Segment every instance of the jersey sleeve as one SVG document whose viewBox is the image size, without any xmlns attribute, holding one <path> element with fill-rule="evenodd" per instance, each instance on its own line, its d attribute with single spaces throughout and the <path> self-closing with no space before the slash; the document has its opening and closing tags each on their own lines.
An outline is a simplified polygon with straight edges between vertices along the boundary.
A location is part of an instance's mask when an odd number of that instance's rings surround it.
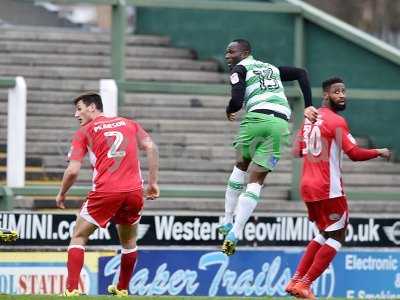
<svg viewBox="0 0 400 300">
<path fill-rule="evenodd" d="M 75 160 L 80 161 L 82 161 L 87 152 L 87 148 L 88 144 L 87 137 L 84 131 L 85 130 L 80 129 L 75 133 L 71 143 L 71 147 L 69 152 L 68 155 L 67 161 Z"/>
<path fill-rule="evenodd" d="M 138 147 L 141 149 L 144 142 L 151 140 L 151 138 L 150 136 L 143 128 L 139 123 L 132 121 L 133 126 L 135 130 L 135 136 L 137 143 Z"/>
<path fill-rule="evenodd" d="M 340 145 L 342 149 L 346 154 L 350 152 L 353 148 L 357 146 L 357 142 L 351 134 L 347 123 L 342 117 L 341 119 L 339 119 L 334 133 L 336 142 Z"/>
<path fill-rule="evenodd" d="M 233 113 L 238 111 L 243 107 L 244 98 L 246 87 L 246 70 L 244 66 L 240 65 L 235 65 L 232 70 L 230 75 L 231 91 L 231 99 L 226 109 L 226 113 Z"/>
<path fill-rule="evenodd" d="M 305 107 L 313 106 L 312 101 L 312 93 L 308 75 L 307 71 L 305 69 L 293 67 L 285 66 L 281 66 L 279 67 L 278 67 L 280 74 L 281 80 L 284 81 L 292 81 L 297 80 L 298 82 L 303 95 Z"/>
</svg>

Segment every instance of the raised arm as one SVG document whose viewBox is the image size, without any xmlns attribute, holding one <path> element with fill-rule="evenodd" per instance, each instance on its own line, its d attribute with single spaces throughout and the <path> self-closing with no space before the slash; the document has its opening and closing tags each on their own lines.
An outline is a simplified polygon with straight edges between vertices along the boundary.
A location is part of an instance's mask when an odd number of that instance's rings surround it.
<svg viewBox="0 0 400 300">
<path fill-rule="evenodd" d="M 280 72 L 280 76 L 282 81 L 292 81 L 296 80 L 298 81 L 303 95 L 305 106 L 304 112 L 304 116 L 312 122 L 314 123 L 316 121 L 318 114 L 317 110 L 313 107 L 312 102 L 312 94 L 310 85 L 307 71 L 305 69 L 293 67 L 285 66 L 278 67 Z"/>
<path fill-rule="evenodd" d="M 156 145 L 148 134 L 139 126 L 138 127 L 139 129 L 137 134 L 137 138 L 139 149 L 140 149 L 146 152 L 148 163 L 148 185 L 145 191 L 145 195 L 146 199 L 153 200 L 159 197 L 160 191 L 158 185 L 159 158 L 158 150 Z"/>
<path fill-rule="evenodd" d="M 390 150 L 386 148 L 378 149 L 369 149 L 363 148 L 358 146 L 356 141 L 353 137 L 349 131 L 348 125 L 344 119 L 337 127 L 335 134 L 335 138 L 337 142 L 341 145 L 342 149 L 346 154 L 352 161 L 363 161 L 372 159 L 380 156 L 386 159 L 390 159 L 391 154 Z"/>
</svg>

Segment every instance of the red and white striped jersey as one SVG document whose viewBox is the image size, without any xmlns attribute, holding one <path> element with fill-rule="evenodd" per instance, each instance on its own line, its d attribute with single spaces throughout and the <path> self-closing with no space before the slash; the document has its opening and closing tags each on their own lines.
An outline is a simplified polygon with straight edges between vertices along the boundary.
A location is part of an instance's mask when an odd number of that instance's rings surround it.
<svg viewBox="0 0 400 300">
<path fill-rule="evenodd" d="M 140 170 L 140 164 L 138 158 L 138 142 L 148 137 L 148 135 L 139 124 L 131 120 L 119 117 L 115 117 L 111 118 L 103 116 L 99 116 L 78 130 L 75 134 L 73 138 L 70 152 L 68 156 L 69 160 L 76 160 L 81 161 L 88 152 L 90 160 L 93 169 L 93 191 L 112 192 L 123 192 L 136 190 L 142 188 L 143 183 Z"/>
<path fill-rule="evenodd" d="M 346 121 L 343 117 L 326 107 L 318 109 L 319 116 L 317 122 L 313 124 L 306 119 L 301 130 L 300 149 L 303 160 L 302 174 L 300 186 L 301 194 L 304 201 L 308 202 L 340 197 L 345 195 L 344 192 L 341 171 L 341 167 L 343 151 L 347 153 L 353 148 L 357 146 L 355 139 L 351 135 Z"/>
</svg>

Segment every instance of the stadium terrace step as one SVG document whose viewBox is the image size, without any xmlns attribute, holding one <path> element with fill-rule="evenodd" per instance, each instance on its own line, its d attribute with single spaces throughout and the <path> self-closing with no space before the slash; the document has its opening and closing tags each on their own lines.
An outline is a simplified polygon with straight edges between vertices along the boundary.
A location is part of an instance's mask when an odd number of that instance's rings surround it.
<svg viewBox="0 0 400 300">
<path fill-rule="evenodd" d="M 134 106 L 138 108 L 149 107 L 177 107 L 182 108 L 186 107 L 201 108 L 212 108 L 223 111 L 229 100 L 228 96 L 198 95 L 166 94 L 140 93 L 127 93 L 125 99 L 124 106 Z M 30 86 L 28 97 L 29 97 L 28 105 L 31 103 L 50 103 L 51 105 L 58 104 L 72 104 L 72 100 L 78 95 L 75 91 L 47 89 L 45 90 L 38 90 L 38 87 Z M 7 89 L 0 89 L 0 101 L 7 102 L 8 93 Z M 30 79 L 28 83 L 35 83 L 35 81 Z M 55 85 L 55 80 L 50 83 Z M 98 81 L 96 88 L 98 88 Z"/>
<path fill-rule="evenodd" d="M 111 64 L 111 60 L 108 56 L 92 55 L 46 54 L 44 55 L 40 53 L 36 54 L 29 54 L 11 53 L 6 56 L 0 56 L 0 64 L 5 66 L 10 65 L 50 66 L 89 67 L 95 67 L 110 68 Z M 218 67 L 217 63 L 213 61 L 196 61 L 188 59 L 160 58 L 134 57 L 130 57 L 126 59 L 125 64 L 127 69 L 150 69 L 173 70 L 188 70 L 211 71 L 217 71 Z"/>
<path fill-rule="evenodd" d="M 46 42 L 65 42 L 83 44 L 101 43 L 109 46 L 111 33 L 99 32 L 100 33 L 92 32 L 85 32 L 74 30 L 63 30 L 52 28 L 40 28 L 40 30 L 36 30 L 35 27 L 26 27 L 22 30 L 17 27 L 11 27 L 7 28 L 3 28 L 0 32 L 0 40 L 5 41 L 7 40 L 16 42 L 19 41 L 31 41 L 35 42 L 39 41 Z M 170 38 L 165 36 L 149 35 L 126 35 L 126 45 L 141 45 L 164 46 L 168 46 L 170 43 Z"/>
<path fill-rule="evenodd" d="M 229 96 L 198 95 L 191 95 L 169 94 L 140 93 L 139 93 L 127 93 L 125 99 L 125 105 L 135 105 L 139 107 L 151 106 L 170 107 L 178 107 L 213 108 L 217 109 L 224 110 L 229 101 Z"/>
<path fill-rule="evenodd" d="M 33 66 L 29 68 L 23 66 L 7 65 L 0 68 L 0 76 L 10 77 L 18 75 L 30 78 L 68 79 L 81 79 L 98 80 L 111 77 L 111 72 L 109 68 L 88 67 L 86 68 L 59 66 Z M 126 70 L 126 80 L 139 80 L 162 81 L 188 82 L 219 83 L 224 82 L 226 76 L 218 73 L 205 71 L 168 70 L 152 69 L 142 69 L 138 70 Z"/>
<path fill-rule="evenodd" d="M 239 123 L 232 124 L 227 121 L 219 121 L 211 120 L 206 122 L 199 120 L 178 120 L 160 119 L 156 120 L 142 119 L 137 119 L 149 132 L 156 133 L 212 133 L 227 134 L 231 135 L 235 133 L 239 124 Z M 42 116 L 29 116 L 27 120 L 27 128 L 33 128 L 74 129 L 78 127 L 77 121 L 73 118 L 72 113 L 64 117 Z M 0 115 L 0 126 L 6 127 L 6 115 Z"/>
<path fill-rule="evenodd" d="M 53 91 L 69 91 L 69 92 L 73 91 L 75 96 L 89 90 L 99 90 L 99 80 L 75 80 L 70 79 L 66 80 L 58 79 L 49 79 L 29 78 L 25 78 L 27 86 L 29 86 L 29 91 L 40 90 L 45 90 L 50 92 Z M 72 98 L 67 102 L 70 103 L 73 98 Z M 49 101 L 51 99 L 46 98 L 46 101 Z"/>
<path fill-rule="evenodd" d="M 147 107 L 139 108 L 130 106 L 126 106 L 120 110 L 120 115 L 128 118 L 139 119 L 159 119 L 192 120 L 212 120 L 219 121 L 224 119 L 227 114 L 223 111 L 218 110 L 211 108 L 194 108 L 160 107 Z"/>
<path fill-rule="evenodd" d="M 62 91 L 39 90 L 36 90 L 28 89 L 28 105 L 38 103 L 50 105 L 67 104 L 73 105 L 72 100 L 77 96 L 76 92 L 66 91 L 60 90 Z M 8 102 L 8 89 L 0 89 L 0 102 Z"/>
<path fill-rule="evenodd" d="M 42 167 L 43 165 L 43 159 L 40 157 L 33 157 L 29 156 L 31 157 L 26 157 L 25 162 L 26 160 L 25 165 L 28 167 Z M 0 167 L 2 166 L 6 166 L 7 163 L 6 154 L 0 153 Z"/>
<path fill-rule="evenodd" d="M 110 55 L 111 51 L 111 47 L 108 45 L 104 45 L 94 44 L 83 47 L 81 43 L 55 42 L 57 43 L 20 41 L 17 42 L 0 40 L 0 52 L 19 53 L 34 53 L 65 54 L 81 54 L 85 55 L 89 54 L 94 55 Z M 138 46 L 134 45 L 126 48 L 126 55 L 129 56 L 139 57 L 172 58 L 194 58 L 194 53 L 188 49 L 184 49 L 168 47 L 146 46 Z"/>
<path fill-rule="evenodd" d="M 0 75 L 26 75 L 28 88 L 27 151 L 27 165 L 34 168 L 27 169 L 27 184 L 59 186 L 66 163 L 65 159 L 73 132 L 79 127 L 73 117 L 74 107 L 72 101 L 77 95 L 87 90 L 98 90 L 99 79 L 110 76 L 110 34 L 56 30 L 50 29 L 45 31 L 4 29 L 0 33 Z M 184 197 L 164 196 L 157 201 L 146 202 L 146 209 L 164 211 L 188 210 L 223 211 L 223 200 L 226 181 L 232 169 L 235 157 L 231 144 L 240 124 L 225 121 L 225 108 L 229 100 L 229 96 L 146 93 L 127 93 L 119 114 L 138 120 L 151 134 L 158 145 L 160 154 L 160 181 L 163 186 L 168 185 L 191 192 Z M 172 47 L 168 37 L 127 35 L 126 75 L 128 79 L 146 80 L 153 82 L 166 81 L 224 83 L 228 78 L 227 74 L 218 73 L 218 63 L 210 61 L 196 61 L 192 50 Z M 381 211 L 400 212 L 400 201 L 393 202 L 400 199 L 400 164 L 388 163 L 378 160 L 356 163 L 345 158 L 343 163 L 345 187 L 348 193 L 352 212 L 363 211 L 376 212 Z M 258 212 L 304 212 L 304 206 L 300 201 L 287 202 L 290 188 L 292 164 L 290 150 L 286 149 L 274 174 L 267 177 L 266 184 Z M 6 129 L 7 89 L 0 89 L 0 142 L 6 142 Z M 54 206 L 54 196 L 28 198 L 19 204 L 40 209 Z M 91 185 L 91 171 L 86 159 L 77 184 Z M 0 174 L 0 183 L 4 183 L 5 176 L 4 169 L 5 157 L 4 152 L 0 158 L 3 170 Z M 71 202 L 72 207 L 79 208 L 83 197 L 72 197 Z M 143 175 L 146 179 L 146 159 L 142 159 Z M 364 146 L 370 146 L 367 138 L 357 140 Z"/>
</svg>

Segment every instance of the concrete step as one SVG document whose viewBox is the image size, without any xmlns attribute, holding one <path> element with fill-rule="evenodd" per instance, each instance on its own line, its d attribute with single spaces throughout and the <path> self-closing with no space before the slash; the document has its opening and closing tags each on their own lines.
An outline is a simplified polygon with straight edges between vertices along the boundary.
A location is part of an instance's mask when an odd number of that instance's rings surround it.
<svg viewBox="0 0 400 300">
<path fill-rule="evenodd" d="M 184 159 L 180 157 L 169 157 L 160 160 L 160 170 L 205 171 L 213 172 L 216 171 L 221 171 L 229 173 L 232 171 L 234 163 L 234 159 L 204 159 L 188 158 Z M 400 173 L 400 164 L 377 161 L 365 161 L 361 168 L 354 168 L 354 163 L 350 161 L 345 161 L 343 164 L 343 174 L 352 173 L 367 173 L 368 170 L 373 169 L 377 177 L 381 174 L 396 174 Z M 58 156 L 48 155 L 42 157 L 44 166 L 49 167 L 64 167 L 67 163 Z M 292 172 L 292 160 L 288 157 L 283 157 L 279 162 L 275 171 L 282 172 Z M 147 169 L 147 160 L 142 153 L 141 160 L 141 165 L 143 169 Z"/>
<path fill-rule="evenodd" d="M 227 121 L 223 121 L 211 120 L 206 122 L 199 120 L 172 120 L 162 119 L 156 120 L 142 119 L 136 119 L 141 125 L 151 133 L 210 133 L 231 134 L 236 132 L 239 122 L 231 123 Z M 37 116 L 29 116 L 27 119 L 27 128 L 48 128 L 59 129 L 63 128 L 70 129 L 76 129 L 78 126 L 77 122 L 74 118 L 71 112 L 71 115 L 63 117 Z M 0 116 L 0 127 L 6 128 L 6 115 L 2 114 Z"/>
<path fill-rule="evenodd" d="M 225 147 L 188 146 L 184 147 L 173 145 L 160 145 L 158 148 L 160 157 L 165 158 L 172 158 L 172 157 L 185 159 L 187 158 L 206 159 L 210 160 L 223 158 L 224 159 L 230 159 L 233 161 L 235 156 L 233 150 L 227 151 L 229 149 Z M 26 148 L 28 155 L 58 155 L 63 160 L 65 159 L 70 148 L 70 143 L 71 137 L 59 137 L 57 142 L 57 140 L 49 142 L 37 141 L 27 141 Z"/>
<path fill-rule="evenodd" d="M 0 40 L 0 52 L 7 53 L 34 53 L 65 54 L 80 54 L 103 55 L 111 55 L 111 49 L 110 45 L 94 44 L 83 48 L 81 43 L 71 43 L 62 41 L 53 43 L 32 41 L 10 41 Z M 135 45 L 133 46 L 126 47 L 126 56 L 144 57 L 173 58 L 189 58 L 191 59 L 195 57 L 194 53 L 188 49 L 167 47 L 149 46 L 143 46 Z"/>
<path fill-rule="evenodd" d="M 12 27 L 8 28 L 3 28 L 0 32 L 0 40 L 5 41 L 31 41 L 54 42 L 61 42 L 76 43 L 81 45 L 97 43 L 104 44 L 109 44 L 111 41 L 111 33 L 103 32 L 85 32 L 77 30 L 71 30 L 51 28 L 46 29 L 35 30 L 35 27 L 26 28 L 22 29 L 17 27 Z M 149 35 L 132 35 L 130 34 L 125 37 L 126 41 L 126 45 L 141 45 L 164 46 L 168 46 L 170 43 L 170 38 L 165 36 Z"/>
<path fill-rule="evenodd" d="M 46 103 L 47 105 L 70 104 L 73 108 L 73 99 L 78 95 L 76 92 L 66 91 L 36 90 L 32 89 L 31 85 L 27 92 L 27 100 L 28 104 L 41 103 Z M 8 102 L 8 89 L 0 89 L 0 102 Z M 98 90 L 98 83 L 97 88 Z"/>
<path fill-rule="evenodd" d="M 343 181 L 347 186 L 374 187 L 400 187 L 400 173 L 390 174 L 381 174 L 378 176 L 375 174 L 368 174 L 363 173 L 359 174 L 353 173 L 343 174 Z"/>
<path fill-rule="evenodd" d="M 197 95 L 167 94 L 141 93 L 127 93 L 125 99 L 124 106 L 147 107 L 189 107 L 198 108 L 202 107 L 207 108 L 214 108 L 225 111 L 225 108 L 229 101 L 229 96 Z M 30 88 L 28 90 L 28 103 L 51 103 L 51 105 L 72 103 L 72 101 L 78 94 L 78 92 L 51 88 L 51 85 L 54 85 L 58 82 L 65 86 L 64 81 L 49 81 L 49 83 L 44 85 L 42 83 L 45 79 L 37 80 L 29 79 L 28 82 Z M 0 101 L 7 102 L 8 93 L 7 89 L 0 89 Z M 99 82 L 90 83 L 94 90 L 98 90 L 99 86 Z M 77 88 L 82 88 L 82 83 L 79 87 L 79 81 L 72 81 Z M 42 86 L 44 90 L 38 90 Z M 83 90 L 78 91 L 82 92 Z"/>
<path fill-rule="evenodd" d="M 211 120 L 219 121 L 225 119 L 226 115 L 225 111 L 220 109 L 197 107 L 193 108 L 181 107 L 145 107 L 129 106 L 125 106 L 120 109 L 120 115 L 128 118 L 132 118 L 137 120 L 142 119 L 153 119 L 196 120 L 201 120 L 204 122 Z"/>
<path fill-rule="evenodd" d="M 42 167 L 43 165 L 43 159 L 42 157 L 38 157 L 30 156 L 25 158 L 25 165 L 28 167 Z M 6 157 L 5 152 L 3 157 L 3 153 L 0 153 L 0 166 L 6 166 L 7 162 L 7 161 Z"/>
<path fill-rule="evenodd" d="M 211 107 L 220 109 L 225 111 L 225 108 L 229 102 L 229 96 L 196 95 L 169 94 L 147 93 L 127 93 L 125 99 L 126 105 L 148 106 L 173 107 Z"/>
<path fill-rule="evenodd" d="M 196 134 L 176 133 L 169 133 L 159 134 L 155 133 L 151 135 L 157 145 L 165 145 L 188 146 L 193 145 L 202 146 L 212 146 L 214 145 L 231 147 L 233 135 L 221 134 L 217 134 L 213 135 L 213 139 L 210 139 L 210 135 L 201 133 Z M 72 127 L 64 129 L 46 128 L 28 128 L 26 136 L 28 141 L 45 142 L 66 141 L 66 142 L 70 141 L 75 131 Z M 6 128 L 2 127 L 0 129 L 0 136 L 5 138 L 1 139 L 0 140 L 6 142 Z M 72 119 L 71 124 L 74 123 Z"/>
<path fill-rule="evenodd" d="M 8 53 L 10 54 L 0 56 L 0 65 L 17 65 L 40 66 L 56 66 L 97 67 L 110 68 L 111 64 L 111 60 L 109 56 L 95 55 L 81 55 L 57 54 L 23 53 Z M 159 58 L 137 57 L 128 57 L 125 61 L 126 69 L 156 69 L 167 70 L 171 69 L 186 70 L 218 71 L 218 64 L 213 61 L 199 61 L 187 59 L 171 58 Z"/>
<path fill-rule="evenodd" d="M 225 111 L 212 108 L 199 108 L 177 107 L 147 107 L 125 106 L 120 109 L 120 115 L 132 119 L 166 119 L 197 120 L 223 120 L 225 117 Z M 66 116 L 71 116 L 75 113 L 75 108 L 71 100 L 70 104 L 53 104 L 53 105 L 38 103 L 27 103 L 27 110 L 28 118 L 32 116 L 39 116 L 48 115 L 65 117 Z M 0 112 L 7 112 L 7 102 L 0 102 Z"/>
<path fill-rule="evenodd" d="M 51 92 L 52 91 L 74 92 L 75 97 L 80 94 L 89 90 L 99 91 L 99 80 L 73 80 L 71 79 L 67 80 L 57 79 L 29 78 L 25 78 L 27 86 L 29 87 L 28 94 L 28 99 L 31 92 L 37 90 L 42 90 Z M 51 99 L 47 98 L 46 101 L 47 102 Z M 69 99 L 69 104 L 71 101 Z"/>
<path fill-rule="evenodd" d="M 73 67 L 48 66 L 48 67 L 37 66 L 27 67 L 23 66 L 5 65 L 0 70 L 0 76 L 22 76 L 29 78 L 70 79 L 83 79 L 98 80 L 111 77 L 111 70 L 107 68 L 87 67 L 83 68 Z M 220 83 L 224 82 L 226 76 L 220 73 L 204 71 L 169 70 L 151 69 L 138 69 L 134 70 L 127 70 L 125 73 L 127 80 L 161 81 L 190 82 L 201 82 Z"/>
<path fill-rule="evenodd" d="M 171 170 L 161 170 L 159 179 L 161 184 L 198 184 L 221 185 L 226 184 L 226 181 L 229 176 L 229 172 L 213 172 L 193 171 Z M 380 188 L 388 186 L 389 187 L 400 187 L 400 174 L 380 174 L 379 176 L 368 174 L 347 173 L 343 175 L 346 187 L 361 187 L 366 186 Z M 47 168 L 45 173 L 37 171 L 38 172 L 29 172 L 27 175 L 29 180 L 50 179 L 61 179 L 64 169 L 58 168 Z M 266 184 L 275 186 L 288 187 L 290 186 L 291 178 L 291 174 L 287 172 L 280 172 L 276 171 L 267 177 Z M 91 171 L 87 169 L 82 169 L 79 178 L 79 182 L 84 183 L 90 183 L 91 179 Z M 147 178 L 145 170 L 143 173 L 143 178 Z"/>
</svg>

